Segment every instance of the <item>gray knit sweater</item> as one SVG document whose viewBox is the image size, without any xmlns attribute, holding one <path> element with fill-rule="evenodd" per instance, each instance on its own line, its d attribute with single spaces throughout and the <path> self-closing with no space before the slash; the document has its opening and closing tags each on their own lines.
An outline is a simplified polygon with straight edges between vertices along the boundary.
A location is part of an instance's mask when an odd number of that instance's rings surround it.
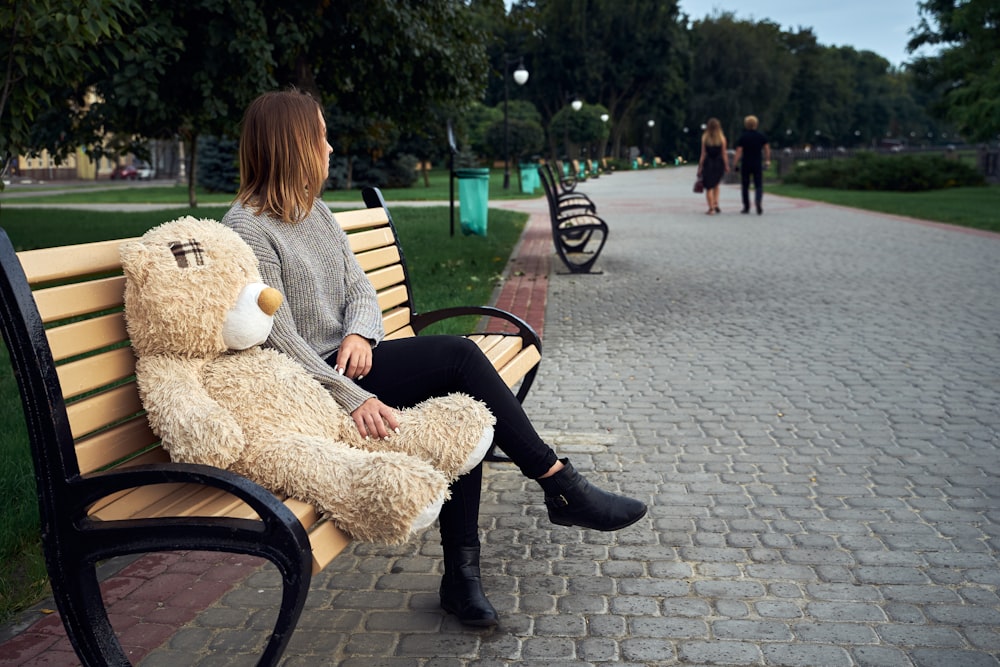
<svg viewBox="0 0 1000 667">
<path fill-rule="evenodd" d="M 299 223 L 287 223 L 266 215 L 256 216 L 252 210 L 236 203 L 221 221 L 239 234 L 255 253 L 263 281 L 283 294 L 286 302 L 277 310 L 273 329 L 266 344 L 298 360 L 309 373 L 327 387 L 337 402 L 350 413 L 373 395 L 334 371 L 325 361 L 339 346 L 347 334 L 358 334 L 378 344 L 384 336 L 381 313 L 375 291 L 350 249 L 347 236 L 337 223 L 328 207 L 317 198 L 308 217 Z"/>
</svg>

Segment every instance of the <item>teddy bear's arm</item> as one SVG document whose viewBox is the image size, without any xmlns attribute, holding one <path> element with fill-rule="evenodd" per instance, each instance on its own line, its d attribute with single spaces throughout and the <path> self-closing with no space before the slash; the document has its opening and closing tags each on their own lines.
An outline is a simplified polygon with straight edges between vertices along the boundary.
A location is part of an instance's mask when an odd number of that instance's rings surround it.
<svg viewBox="0 0 1000 667">
<path fill-rule="evenodd" d="M 151 427 L 161 438 L 172 459 L 179 462 L 206 464 L 226 469 L 242 456 L 246 445 L 244 432 L 232 414 L 216 402 L 206 391 L 200 379 L 201 361 L 154 356 L 141 358 L 136 365 L 137 385 Z"/>
</svg>

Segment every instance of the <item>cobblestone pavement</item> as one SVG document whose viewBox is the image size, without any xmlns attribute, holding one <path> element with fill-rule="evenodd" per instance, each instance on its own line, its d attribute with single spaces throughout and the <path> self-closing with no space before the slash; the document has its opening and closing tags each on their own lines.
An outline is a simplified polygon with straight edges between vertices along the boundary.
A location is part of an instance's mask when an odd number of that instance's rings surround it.
<svg viewBox="0 0 1000 667">
<path fill-rule="evenodd" d="M 465 629 L 437 608 L 441 553 L 433 528 L 401 547 L 354 545 L 313 581 L 313 593 L 282 664 L 292 666 L 401 667 L 756 665 L 808 666 L 971 667 L 1000 664 L 1000 237 L 766 195 L 764 216 L 738 214 L 738 189 L 724 188 L 721 216 L 705 216 L 703 197 L 690 193 L 693 168 L 608 175 L 580 186 L 596 201 L 612 232 L 595 275 L 565 275 L 556 261 L 548 281 L 542 367 L 525 407 L 544 436 L 593 480 L 647 500 L 651 512 L 639 523 L 613 535 L 554 526 L 547 521 L 539 489 L 506 464 L 488 464 L 482 510 L 484 586 L 502 618 L 495 630 Z M 252 665 L 276 606 L 280 579 L 264 565 L 147 655 L 143 666 Z M 540 201 L 519 206 L 541 212 Z"/>
</svg>

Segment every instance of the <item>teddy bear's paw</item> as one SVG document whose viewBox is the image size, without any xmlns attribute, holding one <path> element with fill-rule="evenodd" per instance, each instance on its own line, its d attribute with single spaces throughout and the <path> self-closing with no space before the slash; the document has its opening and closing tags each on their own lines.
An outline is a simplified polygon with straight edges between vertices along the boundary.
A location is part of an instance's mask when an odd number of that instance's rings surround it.
<svg viewBox="0 0 1000 667">
<path fill-rule="evenodd" d="M 459 468 L 458 475 L 460 476 L 466 474 L 478 465 L 486 455 L 492 445 L 494 436 L 494 429 L 491 425 L 484 428 L 484 429 L 480 440 L 463 465 Z"/>
<path fill-rule="evenodd" d="M 439 515 L 446 498 L 446 493 L 442 492 L 439 497 L 426 507 L 415 519 L 411 527 L 411 534 L 415 533 L 428 527 L 433 524 Z"/>
<path fill-rule="evenodd" d="M 451 480 L 470 470 L 481 461 L 492 441 L 492 429 L 495 419 L 485 405 L 463 394 L 450 394 L 445 396 L 428 399 L 411 408 L 401 410 L 399 414 L 399 432 L 385 441 L 372 441 L 356 445 L 369 451 L 392 451 L 408 454 L 427 462 Z"/>
</svg>

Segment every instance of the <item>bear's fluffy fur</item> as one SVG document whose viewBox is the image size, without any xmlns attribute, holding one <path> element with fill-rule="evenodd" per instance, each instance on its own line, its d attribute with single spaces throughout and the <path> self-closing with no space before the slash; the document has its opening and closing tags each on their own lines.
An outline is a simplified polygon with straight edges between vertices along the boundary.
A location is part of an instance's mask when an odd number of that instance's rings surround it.
<svg viewBox="0 0 1000 667">
<path fill-rule="evenodd" d="M 400 432 L 387 441 L 363 439 L 351 418 L 320 383 L 306 373 L 298 363 L 279 352 L 256 345 L 241 351 L 228 350 L 221 330 L 245 286 L 261 281 L 254 252 L 234 232 L 215 221 L 185 217 L 149 230 L 139 241 L 122 244 L 121 253 L 126 278 L 125 311 L 128 330 L 137 357 L 136 374 L 141 397 L 150 423 L 174 461 L 207 464 L 240 473 L 272 491 L 313 503 L 356 540 L 398 544 L 434 519 L 451 481 L 481 460 L 484 446 L 491 438 L 494 419 L 484 405 L 460 393 L 433 399 L 400 413 Z"/>
</svg>

